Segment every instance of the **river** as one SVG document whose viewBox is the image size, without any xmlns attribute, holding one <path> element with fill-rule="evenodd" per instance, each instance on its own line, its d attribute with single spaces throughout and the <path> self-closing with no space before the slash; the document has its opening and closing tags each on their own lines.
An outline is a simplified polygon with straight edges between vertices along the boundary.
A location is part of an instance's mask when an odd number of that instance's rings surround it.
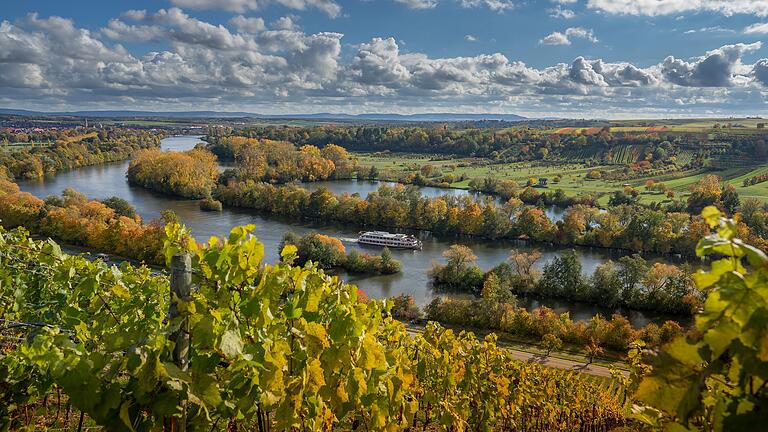
<svg viewBox="0 0 768 432">
<path fill-rule="evenodd" d="M 268 262 L 277 261 L 279 244 L 285 232 L 292 231 L 300 235 L 314 231 L 341 239 L 348 250 L 357 249 L 370 253 L 380 253 L 380 248 L 362 246 L 356 243 L 358 228 L 335 225 L 311 224 L 260 215 L 250 210 L 225 208 L 221 213 L 200 211 L 197 201 L 178 199 L 129 185 L 125 175 L 129 164 L 125 162 L 93 166 L 60 173 L 50 178 L 19 182 L 21 189 L 42 198 L 59 194 L 66 188 L 72 188 L 96 199 L 117 196 L 125 199 L 134 206 L 143 219 L 147 221 L 159 217 L 161 210 L 172 209 L 191 230 L 200 242 L 212 236 L 226 235 L 232 227 L 248 224 L 256 224 L 256 236 L 264 243 Z M 441 253 L 455 242 L 470 246 L 478 258 L 477 264 L 486 271 L 505 260 L 513 248 L 525 250 L 539 249 L 543 255 L 537 266 L 541 267 L 563 251 L 562 249 L 511 241 L 489 241 L 470 239 L 438 239 L 425 232 L 422 236 L 423 246 L 422 251 L 392 250 L 393 256 L 402 263 L 402 272 L 394 275 L 366 277 L 340 275 L 374 298 L 385 298 L 402 293 L 411 294 L 419 305 L 426 305 L 436 295 L 430 287 L 427 273 L 434 261 L 442 261 Z M 544 304 L 560 311 L 568 311 L 574 319 L 585 320 L 598 313 L 608 316 L 612 311 L 590 305 L 548 300 L 543 302 L 521 299 L 521 305 L 529 308 Z M 335 193 L 359 193 L 363 196 L 378 188 L 379 182 L 347 180 L 304 185 L 310 188 L 325 187 Z M 586 274 L 591 274 L 597 266 L 609 259 L 618 259 L 624 253 L 603 249 L 578 248 L 576 251 Z M 162 150 L 180 151 L 194 147 L 200 137 L 168 137 L 162 141 Z M 623 311 L 634 325 L 643 325 L 650 321 L 658 322 L 666 317 L 645 314 L 634 311 Z M 425 187 L 421 192 L 429 196 L 445 194 L 467 194 L 471 191 Z M 557 219 L 558 210 L 552 208 L 548 214 Z"/>
</svg>

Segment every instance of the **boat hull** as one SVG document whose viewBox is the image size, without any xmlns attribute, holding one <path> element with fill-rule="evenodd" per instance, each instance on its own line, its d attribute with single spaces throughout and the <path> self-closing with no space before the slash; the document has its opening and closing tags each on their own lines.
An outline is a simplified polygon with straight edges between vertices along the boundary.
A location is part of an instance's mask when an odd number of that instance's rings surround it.
<svg viewBox="0 0 768 432">
<path fill-rule="evenodd" d="M 402 249 L 419 250 L 423 249 L 421 244 L 407 245 L 400 245 L 384 244 L 367 240 L 359 239 L 358 244 L 365 245 L 383 247 L 387 247 L 391 249 Z"/>
</svg>

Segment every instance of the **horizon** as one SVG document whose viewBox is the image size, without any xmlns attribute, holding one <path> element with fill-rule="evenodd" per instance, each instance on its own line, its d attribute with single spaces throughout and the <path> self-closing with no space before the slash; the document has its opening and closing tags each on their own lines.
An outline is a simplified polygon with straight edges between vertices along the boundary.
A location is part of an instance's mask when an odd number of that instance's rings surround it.
<svg viewBox="0 0 768 432">
<path fill-rule="evenodd" d="M 292 118 L 290 116 L 303 117 L 327 115 L 329 120 L 336 116 L 410 116 L 444 115 L 455 116 L 465 115 L 470 116 L 519 116 L 521 122 L 536 120 L 547 120 L 554 121 L 558 120 L 613 121 L 627 121 L 632 120 L 655 121 L 693 120 L 698 119 L 715 120 L 722 119 L 726 120 L 755 119 L 762 119 L 767 118 L 760 114 L 751 115 L 747 114 L 739 115 L 697 115 L 669 117 L 646 117 L 641 114 L 637 116 L 617 117 L 572 117 L 551 115 L 540 117 L 529 117 L 513 112 L 470 112 L 460 111 L 454 112 L 444 111 L 440 112 L 428 111 L 403 113 L 376 111 L 356 113 L 344 112 L 326 112 L 320 111 L 275 113 L 271 114 L 255 112 L 241 111 L 195 110 L 165 110 L 161 111 L 120 109 L 95 109 L 52 111 L 31 110 L 20 108 L 14 108 L 0 107 L 0 115 L 14 115 L 6 112 L 15 111 L 26 111 L 30 113 L 21 115 L 64 116 L 85 117 L 102 117 L 83 114 L 88 112 L 101 114 L 116 113 L 128 113 L 132 116 L 174 114 L 194 114 L 211 113 L 221 115 L 233 114 L 233 118 L 242 117 L 235 114 L 247 114 L 256 118 L 281 117 Z M 103 117 L 121 117 L 117 114 L 112 115 L 104 115 Z"/>
<path fill-rule="evenodd" d="M 763 43 L 768 32 L 768 4 L 761 0 L 730 2 L 689 2 L 674 0 L 637 4 L 628 0 L 542 0 L 530 2 L 503 0 L 378 0 L 363 2 L 344 0 L 313 0 L 258 2 L 251 0 L 140 0 L 119 3 L 82 0 L 75 2 L 18 2 L 5 6 L 0 21 L 0 105 L 36 111 L 124 110 L 159 111 L 240 111 L 271 115 L 319 112 L 416 114 L 420 113 L 515 114 L 531 118 L 608 119 L 713 118 L 765 115 L 768 98 L 768 51 Z"/>
</svg>

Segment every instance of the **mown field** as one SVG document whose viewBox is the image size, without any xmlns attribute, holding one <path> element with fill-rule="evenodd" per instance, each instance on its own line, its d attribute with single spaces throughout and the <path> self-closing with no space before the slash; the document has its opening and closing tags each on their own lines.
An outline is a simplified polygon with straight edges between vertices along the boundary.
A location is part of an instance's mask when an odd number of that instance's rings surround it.
<svg viewBox="0 0 768 432">
<path fill-rule="evenodd" d="M 638 177 L 631 180 L 619 181 L 586 178 L 587 173 L 593 170 L 608 170 L 617 169 L 617 165 L 605 166 L 588 166 L 583 163 L 570 163 L 559 165 L 550 165 L 526 162 L 495 164 L 483 158 L 460 158 L 450 159 L 443 156 L 435 156 L 416 154 L 381 154 L 357 153 L 358 163 L 363 166 L 375 166 L 381 173 L 383 178 L 396 179 L 417 171 L 423 166 L 429 164 L 442 175 L 451 174 L 455 177 L 465 177 L 462 181 L 451 182 L 450 187 L 468 189 L 470 179 L 490 177 L 513 180 L 524 186 L 529 179 L 548 178 L 548 186 L 541 190 L 552 190 L 561 189 L 568 195 L 589 194 L 602 195 L 599 201 L 603 206 L 607 204 L 610 193 L 624 189 L 625 185 L 629 185 L 641 191 L 640 201 L 644 203 L 662 202 L 671 200 L 661 192 L 646 191 L 645 182 L 650 179 L 665 184 L 674 191 L 677 198 L 684 197 L 689 193 L 690 187 L 706 175 L 713 174 L 734 185 L 742 198 L 758 198 L 768 203 L 768 181 L 744 188 L 743 180 L 754 176 L 768 173 L 768 166 L 760 165 L 733 167 L 719 170 L 713 169 L 699 169 Z M 560 182 L 553 181 L 559 176 Z"/>
</svg>

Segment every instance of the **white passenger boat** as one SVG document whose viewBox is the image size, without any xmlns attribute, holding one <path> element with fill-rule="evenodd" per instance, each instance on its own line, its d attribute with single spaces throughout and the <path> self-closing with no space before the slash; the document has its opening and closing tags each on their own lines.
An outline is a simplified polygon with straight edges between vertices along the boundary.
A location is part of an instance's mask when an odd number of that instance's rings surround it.
<svg viewBox="0 0 768 432">
<path fill-rule="evenodd" d="M 400 234 L 396 234 L 380 231 L 359 232 L 358 242 L 361 244 L 366 244 L 380 246 L 385 246 L 391 248 L 411 249 L 422 250 L 422 242 L 412 235 Z"/>
</svg>

